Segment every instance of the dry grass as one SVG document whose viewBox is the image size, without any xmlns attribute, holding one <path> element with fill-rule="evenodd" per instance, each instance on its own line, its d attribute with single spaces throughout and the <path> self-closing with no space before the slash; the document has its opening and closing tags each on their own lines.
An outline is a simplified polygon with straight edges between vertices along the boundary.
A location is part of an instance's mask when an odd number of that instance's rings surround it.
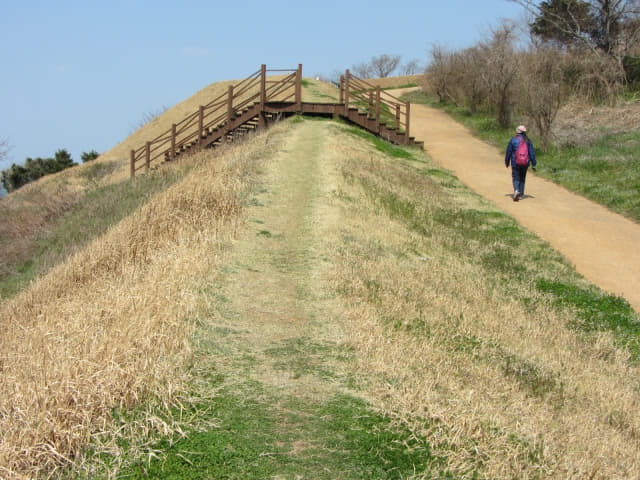
<svg viewBox="0 0 640 480">
<path fill-rule="evenodd" d="M 371 394 L 377 403 L 433 443 L 436 454 L 446 457 L 450 470 L 461 475 L 477 470 L 481 478 L 639 478 L 640 467 L 639 368 L 628 365 L 628 354 L 615 348 L 611 336 L 604 334 L 585 339 L 566 327 L 572 314 L 557 312 L 543 296 L 532 290 L 526 281 L 504 285 L 480 264 L 456 251 L 453 240 L 435 227 L 430 236 L 421 236 L 399 222 L 389 222 L 370 192 L 361 189 L 362 179 L 376 192 L 395 191 L 401 199 L 412 200 L 423 210 L 436 212 L 443 207 L 462 206 L 485 210 L 486 206 L 459 187 L 444 191 L 433 178 L 403 171 L 401 164 L 382 159 L 377 152 L 363 150 L 353 142 L 341 142 L 347 176 L 339 197 L 345 199 L 340 234 L 350 242 L 335 245 L 337 266 L 330 280 L 343 295 L 348 323 L 358 355 L 358 371 L 374 375 Z"/>
<path fill-rule="evenodd" d="M 125 181 L 130 175 L 129 167 L 130 151 L 170 129 L 172 124 L 197 110 L 202 105 L 227 92 L 229 85 L 239 83 L 240 79 L 214 83 L 202 89 L 184 101 L 167 110 L 132 134 L 115 147 L 103 153 L 94 161 L 65 170 L 54 175 L 48 175 L 16 191 L 0 200 L 0 243 L 3 247 L 0 257 L 0 275 L 10 273 L 15 266 L 27 260 L 35 247 L 34 241 L 37 236 L 54 228 L 63 214 L 84 198 L 87 191 L 96 186 Z M 303 88 L 303 101 L 326 101 L 336 94 L 336 88 L 330 84 L 307 79 Z M 87 178 L 86 172 L 98 165 L 105 165 L 111 173 L 100 178 L 97 183 Z"/>
<path fill-rule="evenodd" d="M 204 151 L 188 161 L 197 163 L 195 169 L 182 181 L 158 196 L 65 263 L 58 266 L 27 289 L 0 307 L 0 424 L 0 478 L 34 477 L 44 472 L 52 473 L 82 461 L 82 455 L 89 444 L 99 449 L 114 449 L 118 437 L 136 431 L 155 430 L 166 434 L 175 427 L 159 421 L 153 409 L 161 408 L 166 414 L 184 392 L 187 379 L 185 365 L 190 357 L 191 318 L 200 310 L 198 291 L 205 272 L 218 262 L 222 246 L 232 238 L 239 221 L 244 197 L 253 184 L 257 161 L 270 147 L 260 137 L 220 155 Z M 142 402 L 150 409 L 137 426 L 119 426 L 112 417 L 113 409 L 136 406 Z"/>
<path fill-rule="evenodd" d="M 617 106 L 595 106 L 575 101 L 566 105 L 559 111 L 557 119 L 553 127 L 553 136 L 559 146 L 580 146 L 589 144 L 606 134 L 613 134 L 631 131 L 640 130 L 640 102 L 636 101 L 619 102 Z"/>
<path fill-rule="evenodd" d="M 366 79 L 367 82 L 382 88 L 395 88 L 405 86 L 411 84 L 420 85 L 424 78 L 424 74 L 416 74 L 418 75 L 397 76 L 382 78 L 378 78 Z"/>
</svg>

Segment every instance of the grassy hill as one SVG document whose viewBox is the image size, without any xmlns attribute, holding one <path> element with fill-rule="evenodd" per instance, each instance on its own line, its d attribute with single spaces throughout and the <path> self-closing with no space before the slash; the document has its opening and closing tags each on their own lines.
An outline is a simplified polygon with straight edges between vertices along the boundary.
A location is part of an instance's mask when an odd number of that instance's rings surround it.
<svg viewBox="0 0 640 480">
<path fill-rule="evenodd" d="M 199 153 L 129 181 L 125 152 L 145 137 L 140 132 L 96 161 L 43 180 L 2 200 L 3 214 L 14 220 L 4 232 L 32 239 L 14 265 L 25 271 L 0 306 L 0 477 L 20 478 L 50 475 L 75 478 L 503 478 L 635 478 L 640 460 L 639 378 L 640 322 L 625 301 L 607 296 L 579 277 L 561 256 L 431 162 L 425 152 L 391 146 L 355 128 L 336 121 L 293 118 L 240 145 Z M 332 95 L 311 80 L 305 84 L 306 95 Z M 157 119 L 170 125 L 177 106 Z"/>
</svg>

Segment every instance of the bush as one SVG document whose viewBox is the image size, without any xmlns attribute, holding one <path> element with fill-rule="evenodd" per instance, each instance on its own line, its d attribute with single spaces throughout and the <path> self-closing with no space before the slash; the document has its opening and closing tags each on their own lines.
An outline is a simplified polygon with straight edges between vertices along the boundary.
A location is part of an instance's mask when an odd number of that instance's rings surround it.
<svg viewBox="0 0 640 480">
<path fill-rule="evenodd" d="M 640 56 L 626 56 L 623 60 L 623 66 L 627 83 L 632 90 L 640 90 Z"/>
<path fill-rule="evenodd" d="M 99 157 L 100 154 L 94 150 L 89 151 L 91 152 L 83 152 L 81 155 L 81 159 L 83 163 L 86 163 L 90 161 L 94 160 Z"/>
<path fill-rule="evenodd" d="M 46 175 L 58 172 L 75 165 L 69 152 L 64 149 L 60 149 L 54 154 L 54 158 L 27 158 L 24 166 L 14 164 L 8 169 L 1 171 L 1 181 L 3 186 L 8 192 L 12 192 L 28 183 L 36 180 Z"/>
</svg>

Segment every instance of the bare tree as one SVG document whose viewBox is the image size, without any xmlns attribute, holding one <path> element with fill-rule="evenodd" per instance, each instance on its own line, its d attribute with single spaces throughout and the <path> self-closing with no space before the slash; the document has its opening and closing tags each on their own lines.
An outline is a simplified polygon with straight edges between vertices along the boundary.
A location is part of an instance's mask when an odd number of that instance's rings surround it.
<svg viewBox="0 0 640 480">
<path fill-rule="evenodd" d="M 522 65 L 522 87 L 516 97 L 516 101 L 521 111 L 525 114 L 534 122 L 540 137 L 542 147 L 547 148 L 550 144 L 552 126 L 560 109 L 568 99 L 571 93 L 565 78 L 567 67 L 567 54 L 563 53 L 556 49 L 541 49 L 528 53 Z"/>
<path fill-rule="evenodd" d="M 422 68 L 419 63 L 417 59 L 413 59 L 404 64 L 401 68 L 402 75 L 408 76 L 409 75 L 414 75 L 418 73 L 422 70 Z"/>
<path fill-rule="evenodd" d="M 435 93 L 438 98 L 439 102 L 444 102 L 448 100 L 456 103 L 455 97 L 452 92 L 454 87 L 453 68 L 453 54 L 447 50 L 442 45 L 434 44 L 431 48 L 430 54 L 431 60 L 425 72 L 426 82 L 427 86 Z"/>
<path fill-rule="evenodd" d="M 362 63 L 352 66 L 351 71 L 357 76 L 364 79 L 372 78 L 373 74 L 372 69 L 370 64 L 366 63 Z"/>
<path fill-rule="evenodd" d="M 497 107 L 497 118 L 499 125 L 503 128 L 508 128 L 511 122 L 514 104 L 514 95 L 520 66 L 519 58 L 515 51 L 515 36 L 513 26 L 506 21 L 493 31 L 489 41 L 480 43 L 479 47 L 482 58 L 482 67 L 479 72 L 489 96 L 490 102 Z"/>
<path fill-rule="evenodd" d="M 389 76 L 397 67 L 401 59 L 401 55 L 395 55 L 383 54 L 377 57 L 373 57 L 370 62 L 371 67 L 373 75 L 380 78 L 384 78 Z"/>
</svg>

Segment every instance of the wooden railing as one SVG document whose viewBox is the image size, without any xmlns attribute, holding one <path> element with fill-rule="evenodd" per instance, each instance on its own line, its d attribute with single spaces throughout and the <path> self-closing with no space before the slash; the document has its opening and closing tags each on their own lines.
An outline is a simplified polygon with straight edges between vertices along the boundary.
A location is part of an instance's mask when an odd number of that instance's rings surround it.
<svg viewBox="0 0 640 480">
<path fill-rule="evenodd" d="M 162 160 L 172 160 L 177 156 L 193 148 L 204 148 L 232 139 L 235 134 L 264 127 L 269 119 L 298 113 L 308 115 L 339 115 L 393 143 L 409 145 L 422 145 L 409 135 L 410 103 L 402 101 L 380 88 L 352 74 L 348 69 L 340 81 L 340 103 L 302 103 L 302 64 L 295 70 L 268 70 L 264 64 L 259 70 L 237 84 L 230 86 L 226 92 L 202 106 L 160 135 L 131 152 L 130 171 L 132 177 L 142 169 L 148 171 L 152 163 Z"/>
<path fill-rule="evenodd" d="M 130 172 L 132 177 L 141 169 L 149 170 L 152 163 L 159 160 L 171 159 L 186 148 L 194 146 L 206 146 L 212 143 L 212 133 L 217 132 L 216 138 L 230 133 L 234 124 L 233 120 L 244 112 L 255 107 L 260 123 L 264 120 L 262 114 L 268 102 L 289 102 L 297 104 L 299 111 L 301 107 L 301 85 L 302 65 L 299 65 L 297 70 L 267 70 L 266 66 L 262 64 L 261 69 L 235 85 L 229 86 L 228 91 L 204 105 L 160 135 L 131 152 L 130 163 Z M 276 74 L 278 79 L 270 80 L 268 74 Z"/>
<path fill-rule="evenodd" d="M 344 103 L 345 115 L 346 117 L 350 108 L 357 108 L 359 112 L 365 112 L 370 119 L 375 121 L 379 125 L 385 125 L 400 132 L 405 132 L 407 141 L 410 129 L 410 103 L 401 100 L 378 87 L 354 75 L 347 69 L 345 74 L 340 79 L 340 103 Z"/>
</svg>

